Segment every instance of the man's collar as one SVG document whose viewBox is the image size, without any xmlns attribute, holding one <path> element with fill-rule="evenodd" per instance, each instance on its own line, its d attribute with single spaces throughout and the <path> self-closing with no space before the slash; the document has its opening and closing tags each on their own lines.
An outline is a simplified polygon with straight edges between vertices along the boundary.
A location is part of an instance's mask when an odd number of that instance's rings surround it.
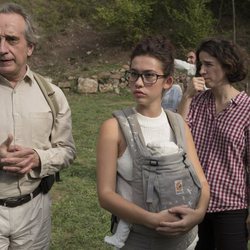
<svg viewBox="0 0 250 250">
<path fill-rule="evenodd" d="M 28 65 L 26 65 L 26 69 L 27 69 L 25 74 L 23 78 L 19 81 L 19 84 L 22 80 L 23 81 L 27 83 L 32 84 L 32 83 L 34 80 L 33 74 Z M 0 82 L 1 84 L 10 85 L 10 84 L 9 80 L 4 77 L 5 76 L 0 75 Z"/>
</svg>

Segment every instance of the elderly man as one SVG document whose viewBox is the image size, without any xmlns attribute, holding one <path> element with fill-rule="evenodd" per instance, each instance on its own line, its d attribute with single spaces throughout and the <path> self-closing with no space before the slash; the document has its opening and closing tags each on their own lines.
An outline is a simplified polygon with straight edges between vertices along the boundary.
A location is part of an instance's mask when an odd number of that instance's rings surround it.
<svg viewBox="0 0 250 250">
<path fill-rule="evenodd" d="M 66 99 L 62 91 L 54 85 L 50 84 L 56 101 L 58 105 L 58 112 L 54 118 L 52 110 L 38 84 L 36 75 L 27 64 L 28 57 L 32 55 L 36 42 L 30 18 L 20 6 L 9 3 L 0 7 L 0 104 L 1 108 L 0 113 L 1 118 L 0 127 L 0 223 L 0 249 L 26 249 L 40 249 L 49 249 L 51 227 L 50 210 L 51 203 L 48 191 L 51 185 L 50 178 L 45 178 L 57 172 L 63 167 L 70 165 L 75 157 L 75 148 L 72 136 L 71 113 Z"/>
</svg>

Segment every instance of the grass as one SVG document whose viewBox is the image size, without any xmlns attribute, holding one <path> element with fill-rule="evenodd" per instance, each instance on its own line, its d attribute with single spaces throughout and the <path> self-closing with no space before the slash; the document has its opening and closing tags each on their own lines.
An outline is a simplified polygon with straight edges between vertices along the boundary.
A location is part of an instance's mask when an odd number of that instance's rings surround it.
<svg viewBox="0 0 250 250">
<path fill-rule="evenodd" d="M 113 249 L 104 243 L 103 239 L 106 233 L 109 233 L 110 221 L 110 214 L 101 208 L 98 203 L 96 191 L 96 178 L 95 174 L 96 160 L 96 141 L 98 134 L 98 130 L 102 122 L 111 116 L 112 111 L 119 108 L 132 105 L 133 103 L 129 94 L 124 91 L 122 95 L 108 94 L 82 95 L 72 94 L 66 95 L 72 110 L 73 134 L 75 140 L 77 151 L 77 158 L 72 166 L 61 171 L 61 176 L 62 182 L 56 183 L 51 192 L 53 202 L 52 211 L 52 235 L 51 250 L 67 250 L 71 249 L 78 250 L 82 250 Z"/>
</svg>

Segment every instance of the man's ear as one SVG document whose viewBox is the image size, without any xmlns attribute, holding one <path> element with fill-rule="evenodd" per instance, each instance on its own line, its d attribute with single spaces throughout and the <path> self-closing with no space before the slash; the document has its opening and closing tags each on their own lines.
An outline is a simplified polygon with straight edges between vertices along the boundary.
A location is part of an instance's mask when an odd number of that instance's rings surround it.
<svg viewBox="0 0 250 250">
<path fill-rule="evenodd" d="M 163 88 L 166 90 L 170 89 L 172 87 L 174 80 L 172 76 L 168 76 L 165 80 L 164 83 Z"/>
<path fill-rule="evenodd" d="M 27 55 L 29 58 L 32 54 L 34 49 L 34 45 L 32 44 L 28 44 L 27 51 Z"/>
</svg>

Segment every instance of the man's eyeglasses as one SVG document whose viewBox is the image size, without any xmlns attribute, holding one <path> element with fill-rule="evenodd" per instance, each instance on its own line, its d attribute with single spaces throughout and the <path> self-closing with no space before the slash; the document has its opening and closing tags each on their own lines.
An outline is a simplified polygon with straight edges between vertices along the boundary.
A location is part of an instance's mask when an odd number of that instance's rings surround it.
<svg viewBox="0 0 250 250">
<path fill-rule="evenodd" d="M 147 72 L 139 73 L 135 71 L 133 71 L 127 70 L 129 71 L 125 71 L 125 79 L 130 83 L 134 83 L 139 79 L 137 78 L 141 77 L 144 84 L 144 86 L 151 86 L 157 82 L 158 78 L 166 77 L 166 75 L 161 75 L 151 72 Z"/>
</svg>

